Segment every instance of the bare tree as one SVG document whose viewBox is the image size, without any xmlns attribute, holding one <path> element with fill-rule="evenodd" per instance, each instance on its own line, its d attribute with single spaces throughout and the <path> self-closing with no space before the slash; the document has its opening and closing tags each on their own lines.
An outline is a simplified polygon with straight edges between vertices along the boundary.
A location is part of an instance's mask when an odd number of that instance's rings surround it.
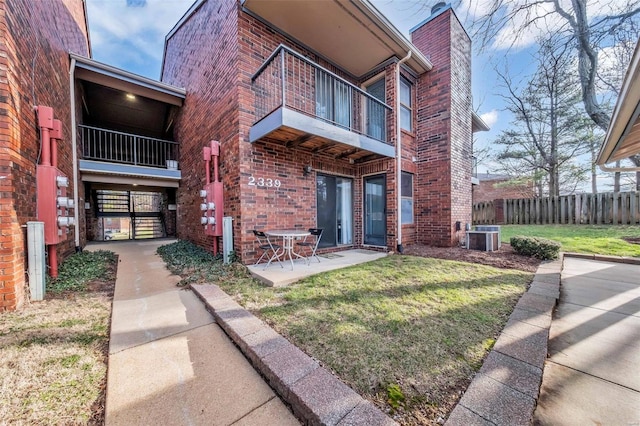
<svg viewBox="0 0 640 426">
<path fill-rule="evenodd" d="M 495 143 L 503 149 L 497 154 L 497 159 L 503 166 L 505 172 L 520 172 L 516 176 L 528 173 L 536 183 L 538 187 L 547 186 L 549 195 L 558 195 L 562 192 L 573 192 L 576 186 L 585 180 L 586 170 L 575 162 L 576 157 L 590 150 L 587 144 L 588 128 L 580 103 L 580 95 L 576 82 L 567 71 L 574 59 L 566 45 L 559 44 L 553 38 L 542 42 L 537 57 L 537 68 L 524 87 L 520 88 L 510 78 L 507 72 L 497 71 L 506 93 L 503 97 L 507 103 L 507 109 L 513 114 L 514 118 L 511 128 L 503 132 Z"/>
<path fill-rule="evenodd" d="M 522 0 L 518 1 L 498 0 L 487 0 L 482 2 L 483 14 L 474 21 L 473 28 L 474 41 L 479 42 L 480 49 L 488 49 L 507 27 L 513 30 L 512 42 L 516 44 L 532 32 L 543 30 L 563 38 L 563 43 L 575 50 L 577 59 L 575 66 L 580 83 L 582 102 L 587 113 L 593 122 L 606 133 L 611 117 L 609 108 L 603 104 L 603 99 L 598 90 L 603 84 L 616 92 L 620 89 L 620 82 L 613 81 L 601 71 L 598 53 L 606 47 L 621 46 L 627 49 L 638 41 L 638 18 L 640 14 L 640 0 L 627 0 L 623 5 L 618 2 L 587 2 L 587 0 Z M 640 166 L 640 155 L 630 158 L 636 166 Z M 597 16 L 592 18 L 588 12 L 597 10 Z M 626 69 L 628 62 L 619 64 L 618 68 Z M 477 3 L 472 1 L 468 3 L 478 8 Z M 468 1 L 460 0 L 457 5 L 464 3 Z"/>
</svg>

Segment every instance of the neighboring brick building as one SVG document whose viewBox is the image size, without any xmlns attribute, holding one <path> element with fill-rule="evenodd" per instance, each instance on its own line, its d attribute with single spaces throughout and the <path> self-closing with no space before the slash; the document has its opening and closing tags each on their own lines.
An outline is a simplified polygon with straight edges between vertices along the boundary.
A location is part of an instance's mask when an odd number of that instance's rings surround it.
<svg viewBox="0 0 640 426">
<path fill-rule="evenodd" d="M 517 181 L 507 175 L 495 174 L 490 174 L 478 174 L 477 177 L 479 183 L 473 186 L 473 204 L 504 199 L 515 199 L 532 198 L 536 197 L 536 192 L 532 181 L 528 180 L 524 182 Z"/>
<path fill-rule="evenodd" d="M 413 44 L 404 38 L 367 0 L 275 2 L 252 0 L 198 0 L 166 37 L 161 83 L 91 60 L 84 0 L 0 0 L 2 29 L 2 135 L 0 157 L 0 310 L 20 308 L 25 296 L 25 223 L 37 219 L 42 198 L 35 180 L 40 147 L 38 105 L 51 106 L 63 125 L 57 168 L 70 179 L 67 195 L 75 204 L 69 217 L 44 223 L 63 237 L 63 243 L 48 243 L 50 270 L 63 258 L 89 241 L 177 236 L 213 250 L 220 245 L 221 216 L 232 216 L 234 251 L 244 263 L 253 263 L 258 255 L 253 229 L 323 227 L 321 251 L 363 247 L 392 252 L 417 243 L 447 246 L 457 244 L 465 223 L 471 223 L 472 132 L 487 128 L 471 109 L 471 41 L 450 7 L 440 3 L 430 17 L 411 31 Z M 209 161 L 219 147 L 210 140 L 220 141 L 220 183 L 210 183 L 211 188 L 222 188 L 222 196 L 215 200 L 217 225 L 202 227 L 203 214 L 214 214 L 208 198 L 204 204 L 201 192 L 213 167 Z M 67 216 L 58 199 L 50 210 Z"/>
<path fill-rule="evenodd" d="M 84 0 L 48 1 L 18 0 L 0 0 L 0 111 L 0 238 L 0 310 L 11 310 L 21 307 L 25 299 L 26 241 L 25 222 L 37 220 L 36 201 L 36 168 L 40 150 L 40 139 L 34 105 L 47 105 L 54 108 L 56 118 L 62 120 L 65 139 L 71 132 L 71 112 L 69 98 L 70 89 L 69 78 L 70 52 L 85 56 L 90 55 Z M 69 176 L 73 174 L 72 149 L 70 144 L 61 144 L 58 151 L 58 168 Z M 73 229 L 72 234 L 57 250 L 62 254 L 72 252 L 74 248 Z"/>
</svg>

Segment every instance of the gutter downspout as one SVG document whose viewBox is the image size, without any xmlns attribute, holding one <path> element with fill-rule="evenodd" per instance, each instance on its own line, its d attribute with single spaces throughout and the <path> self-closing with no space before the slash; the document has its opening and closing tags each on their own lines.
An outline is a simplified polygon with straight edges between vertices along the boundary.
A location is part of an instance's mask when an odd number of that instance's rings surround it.
<svg viewBox="0 0 640 426">
<path fill-rule="evenodd" d="M 597 166 L 603 171 L 606 172 L 639 172 L 640 170 L 640 166 L 628 167 L 627 168 L 623 167 L 607 167 L 605 164 Z"/>
<path fill-rule="evenodd" d="M 76 60 L 71 58 L 69 77 L 70 88 L 71 120 L 72 155 L 73 169 L 73 192 L 74 204 L 76 207 L 74 210 L 74 222 L 75 220 L 74 230 L 75 244 L 76 250 L 80 250 L 79 218 L 79 212 L 80 206 L 79 202 L 78 181 L 78 166 L 77 143 L 76 115 L 75 94 L 75 74 Z"/>
<path fill-rule="evenodd" d="M 402 64 L 412 56 L 412 52 L 408 51 L 407 55 L 397 63 L 396 72 L 396 181 L 397 203 L 396 213 L 397 219 L 397 249 L 398 253 L 403 253 L 402 238 L 402 228 L 401 205 L 401 180 L 402 146 L 401 139 L 402 135 L 401 128 L 401 119 L 400 110 L 401 106 L 400 97 L 400 86 L 401 78 L 400 69 Z"/>
</svg>

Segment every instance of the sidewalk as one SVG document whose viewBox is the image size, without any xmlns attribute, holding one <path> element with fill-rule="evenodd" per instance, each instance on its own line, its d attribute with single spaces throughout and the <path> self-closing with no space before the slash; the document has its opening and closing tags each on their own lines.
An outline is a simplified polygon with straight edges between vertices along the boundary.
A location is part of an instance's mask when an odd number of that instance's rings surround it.
<svg viewBox="0 0 640 426">
<path fill-rule="evenodd" d="M 247 425 L 299 425 L 296 419 L 215 322 L 202 303 L 191 291 L 175 287 L 179 277 L 171 276 L 155 252 L 157 247 L 170 241 L 155 241 L 112 242 L 101 247 L 116 252 L 119 256 L 118 272 L 113 303 L 106 404 L 106 425 L 166 424 Z"/>
<path fill-rule="evenodd" d="M 534 425 L 582 425 L 591 424 L 614 425 L 640 425 L 640 266 L 564 257 L 560 302 L 554 315 L 549 337 L 549 357 L 546 362 L 537 408 L 534 415 Z"/>
</svg>

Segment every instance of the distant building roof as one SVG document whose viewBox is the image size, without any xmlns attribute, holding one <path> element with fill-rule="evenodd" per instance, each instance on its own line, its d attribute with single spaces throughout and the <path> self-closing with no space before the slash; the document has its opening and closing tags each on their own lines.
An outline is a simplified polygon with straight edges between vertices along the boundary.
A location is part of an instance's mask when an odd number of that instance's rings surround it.
<svg viewBox="0 0 640 426">
<path fill-rule="evenodd" d="M 498 174 L 482 173 L 478 173 L 476 178 L 480 181 L 504 180 L 508 180 L 511 179 L 511 176 L 504 174 Z"/>
</svg>

